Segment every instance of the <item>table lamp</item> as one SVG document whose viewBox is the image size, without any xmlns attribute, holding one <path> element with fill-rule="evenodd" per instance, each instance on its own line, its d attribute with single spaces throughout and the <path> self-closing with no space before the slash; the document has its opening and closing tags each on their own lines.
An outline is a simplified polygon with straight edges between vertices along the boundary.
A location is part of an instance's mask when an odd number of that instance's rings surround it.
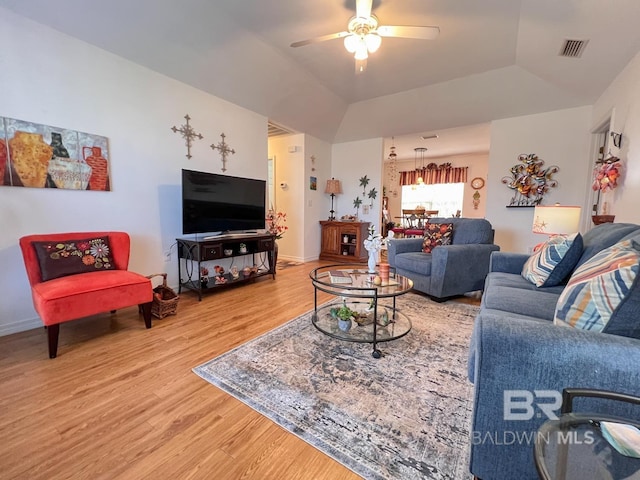
<svg viewBox="0 0 640 480">
<path fill-rule="evenodd" d="M 554 235 L 578 232 L 579 228 L 581 210 L 581 206 L 565 206 L 557 203 L 553 206 L 543 206 L 537 205 L 535 206 L 532 230 L 535 233 L 546 234 L 550 236 Z"/>
<path fill-rule="evenodd" d="M 330 194 L 331 198 L 331 208 L 330 213 L 329 220 L 335 220 L 334 209 L 334 203 L 333 205 L 335 195 L 342 193 L 341 185 L 339 180 L 333 179 L 327 180 L 325 189 L 325 193 Z"/>
</svg>

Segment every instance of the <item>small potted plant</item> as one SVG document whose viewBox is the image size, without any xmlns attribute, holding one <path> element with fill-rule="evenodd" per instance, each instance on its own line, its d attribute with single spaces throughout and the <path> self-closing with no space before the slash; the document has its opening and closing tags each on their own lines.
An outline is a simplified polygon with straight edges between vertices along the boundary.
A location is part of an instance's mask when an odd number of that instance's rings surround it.
<svg viewBox="0 0 640 480">
<path fill-rule="evenodd" d="M 341 307 L 335 307 L 330 309 L 330 313 L 332 317 L 338 319 L 338 328 L 343 331 L 349 331 L 352 325 L 352 321 L 357 317 L 358 313 L 352 310 L 347 306 L 344 300 Z"/>
</svg>

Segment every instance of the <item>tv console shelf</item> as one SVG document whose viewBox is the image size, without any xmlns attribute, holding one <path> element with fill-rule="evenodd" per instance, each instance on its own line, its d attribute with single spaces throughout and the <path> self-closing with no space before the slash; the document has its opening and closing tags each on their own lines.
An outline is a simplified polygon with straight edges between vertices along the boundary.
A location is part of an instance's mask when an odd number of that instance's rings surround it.
<svg viewBox="0 0 640 480">
<path fill-rule="evenodd" d="M 267 275 L 272 275 L 274 279 L 276 271 L 274 261 L 275 238 L 272 234 L 243 234 L 221 235 L 216 237 L 204 239 L 177 238 L 179 289 L 178 293 L 181 293 L 183 287 L 197 292 L 200 301 L 204 292 L 211 292 L 228 286 L 255 280 L 256 278 Z M 249 267 L 256 266 L 258 270 L 246 276 L 243 271 L 244 263 L 238 266 L 239 276 L 234 279 L 230 271 L 225 271 L 222 276 L 224 283 L 217 283 L 214 264 L 207 262 L 223 259 L 232 259 L 245 256 L 249 256 L 251 260 Z M 203 266 L 209 270 L 208 283 L 203 284 L 200 273 Z M 244 244 L 246 248 L 246 253 L 240 251 L 240 244 Z M 262 253 L 266 254 L 266 260 L 264 255 L 258 255 Z"/>
</svg>

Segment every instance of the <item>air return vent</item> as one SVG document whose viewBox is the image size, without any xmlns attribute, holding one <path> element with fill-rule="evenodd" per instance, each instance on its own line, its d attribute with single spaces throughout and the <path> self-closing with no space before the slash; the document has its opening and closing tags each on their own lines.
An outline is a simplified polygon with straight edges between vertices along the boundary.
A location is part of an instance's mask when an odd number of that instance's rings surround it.
<svg viewBox="0 0 640 480">
<path fill-rule="evenodd" d="M 576 58 L 580 58 L 589 40 L 577 40 L 565 39 L 564 43 L 559 53 L 560 56 Z"/>
<path fill-rule="evenodd" d="M 273 137 L 282 135 L 286 135 L 294 133 L 294 132 L 289 130 L 274 123 L 270 121 L 268 123 L 268 137 Z"/>
</svg>

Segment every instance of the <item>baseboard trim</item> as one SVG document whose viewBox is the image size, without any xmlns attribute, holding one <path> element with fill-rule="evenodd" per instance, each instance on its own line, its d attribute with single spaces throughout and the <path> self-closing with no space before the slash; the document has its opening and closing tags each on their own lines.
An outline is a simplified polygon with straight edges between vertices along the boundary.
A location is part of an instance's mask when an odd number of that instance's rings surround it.
<svg viewBox="0 0 640 480">
<path fill-rule="evenodd" d="M 0 336 L 5 336 L 37 328 L 43 326 L 41 320 L 37 317 L 29 319 L 25 319 L 14 322 L 4 324 L 0 324 Z"/>
</svg>

